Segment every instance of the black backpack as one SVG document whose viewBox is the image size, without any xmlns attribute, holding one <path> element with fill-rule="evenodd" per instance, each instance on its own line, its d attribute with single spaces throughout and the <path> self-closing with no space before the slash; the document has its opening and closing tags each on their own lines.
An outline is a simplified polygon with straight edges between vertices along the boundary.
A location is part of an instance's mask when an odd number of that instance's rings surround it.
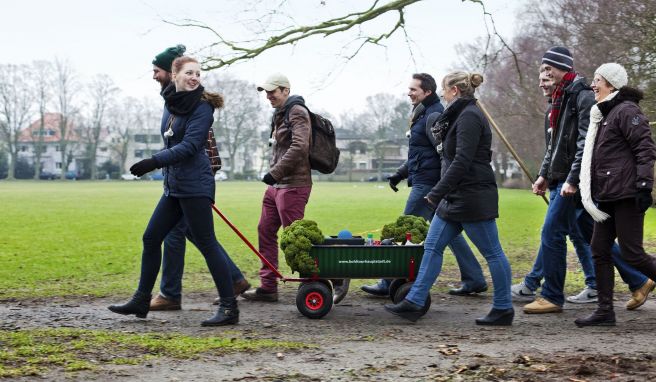
<svg viewBox="0 0 656 382">
<path fill-rule="evenodd" d="M 336 141 L 335 132 L 331 121 L 318 114 L 312 113 L 304 103 L 296 102 L 287 106 L 285 113 L 284 120 L 285 125 L 289 125 L 289 115 L 291 108 L 295 105 L 299 105 L 303 107 L 308 111 L 310 118 L 312 131 L 311 144 L 309 152 L 309 157 L 311 169 L 316 170 L 324 174 L 329 174 L 335 171 L 339 160 L 340 152 L 336 145 Z"/>
</svg>

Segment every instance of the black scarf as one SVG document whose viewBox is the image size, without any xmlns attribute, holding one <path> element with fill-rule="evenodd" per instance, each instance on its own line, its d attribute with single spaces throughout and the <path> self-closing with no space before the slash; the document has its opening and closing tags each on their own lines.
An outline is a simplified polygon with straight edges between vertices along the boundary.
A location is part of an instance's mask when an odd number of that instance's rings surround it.
<svg viewBox="0 0 656 382">
<path fill-rule="evenodd" d="M 182 116 L 192 113 L 197 107 L 201 101 L 201 97 L 204 91 L 204 87 L 200 84 L 195 90 L 189 91 L 176 91 L 173 83 L 171 83 L 161 93 L 165 100 L 165 104 L 167 108 L 172 114 Z"/>
<path fill-rule="evenodd" d="M 443 149 L 442 144 L 444 137 L 445 137 L 449 127 L 453 124 L 464 108 L 470 104 L 475 103 L 476 99 L 472 97 L 459 97 L 450 103 L 431 128 L 431 130 L 436 142 L 436 148 L 439 154 L 441 154 Z"/>
</svg>

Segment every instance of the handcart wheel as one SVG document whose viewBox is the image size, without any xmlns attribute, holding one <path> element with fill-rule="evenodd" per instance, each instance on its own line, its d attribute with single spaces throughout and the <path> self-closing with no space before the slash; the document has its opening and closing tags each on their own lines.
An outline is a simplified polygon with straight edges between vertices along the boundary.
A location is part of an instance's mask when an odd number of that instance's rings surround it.
<svg viewBox="0 0 656 382">
<path fill-rule="evenodd" d="M 321 282 L 310 282 L 301 284 L 297 293 L 296 300 L 297 309 L 305 316 L 312 319 L 319 319 L 326 315 L 331 309 L 333 305 L 333 301 L 332 292 L 328 286 Z"/>
<path fill-rule="evenodd" d="M 392 301 L 394 301 L 395 295 L 400 286 L 406 283 L 408 281 L 405 279 L 393 279 L 389 286 L 389 296 Z"/>
<path fill-rule="evenodd" d="M 400 302 L 406 297 L 410 290 L 413 284 L 412 282 L 406 282 L 398 288 L 394 296 L 393 301 L 396 305 Z M 423 307 L 422 314 L 424 314 L 429 310 L 431 303 L 430 293 L 427 297 Z"/>
</svg>

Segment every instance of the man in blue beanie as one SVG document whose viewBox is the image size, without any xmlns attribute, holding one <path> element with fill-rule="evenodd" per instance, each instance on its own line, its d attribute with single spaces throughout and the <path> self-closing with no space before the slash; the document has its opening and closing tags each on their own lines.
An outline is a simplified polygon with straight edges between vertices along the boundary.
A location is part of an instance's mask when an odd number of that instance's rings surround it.
<svg viewBox="0 0 656 382">
<path fill-rule="evenodd" d="M 570 230 L 570 222 L 576 221 L 576 208 L 580 201 L 580 194 L 578 190 L 580 167 L 589 119 L 590 109 L 595 102 L 593 93 L 585 79 L 574 71 L 574 61 L 569 49 L 556 45 L 545 52 L 542 58 L 540 70 L 545 72 L 547 76 L 552 79 L 555 87 L 552 94 L 551 111 L 549 115 L 548 144 L 538 177 L 532 187 L 533 192 L 538 195 L 544 195 L 549 188 L 550 200 L 542 230 L 540 251 L 543 255 L 542 262 L 545 280 L 542 287 L 541 296 L 536 298 L 534 302 L 524 306 L 524 312 L 536 314 L 561 312 L 565 301 L 564 292 L 567 247 L 566 236 Z"/>
</svg>

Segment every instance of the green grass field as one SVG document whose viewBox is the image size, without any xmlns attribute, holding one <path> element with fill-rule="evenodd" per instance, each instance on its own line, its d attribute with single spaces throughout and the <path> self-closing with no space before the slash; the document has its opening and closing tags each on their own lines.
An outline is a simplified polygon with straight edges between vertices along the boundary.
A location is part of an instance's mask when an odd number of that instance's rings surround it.
<svg viewBox="0 0 656 382">
<path fill-rule="evenodd" d="M 0 220 L 3 226 L 0 241 L 0 299 L 31 297 L 130 294 L 136 287 L 140 264 L 141 236 L 154 207 L 162 191 L 161 182 L 131 182 L 4 182 L 0 183 Z M 402 212 L 409 190 L 404 187 L 396 194 L 383 183 L 316 183 L 306 213 L 306 218 L 316 220 L 325 235 L 335 234 L 342 229 L 348 229 L 355 234 L 378 233 L 383 225 L 394 220 Z M 499 228 L 502 244 L 510 260 L 515 278 L 520 278 L 530 268 L 539 243 L 540 227 L 547 207 L 542 200 L 523 190 L 501 190 Z M 256 228 L 260 212 L 260 203 L 265 186 L 258 182 L 225 182 L 217 184 L 216 205 L 257 246 Z M 251 282 L 256 282 L 260 261 L 217 216 L 214 226 L 219 239 Z M 207 291 L 213 287 L 202 256 L 188 243 L 184 283 L 185 291 Z M 646 248 L 653 253 L 656 248 L 656 216 L 653 210 L 646 215 Z M 568 289 L 574 290 L 582 288 L 582 274 L 576 271 L 576 261 L 573 255 L 569 257 L 572 271 L 568 273 Z M 445 255 L 445 271 L 439 280 L 455 282 L 459 279 L 453 256 Z M 290 275 L 281 252 L 282 273 Z M 484 259 L 478 255 L 485 269 Z"/>
</svg>

